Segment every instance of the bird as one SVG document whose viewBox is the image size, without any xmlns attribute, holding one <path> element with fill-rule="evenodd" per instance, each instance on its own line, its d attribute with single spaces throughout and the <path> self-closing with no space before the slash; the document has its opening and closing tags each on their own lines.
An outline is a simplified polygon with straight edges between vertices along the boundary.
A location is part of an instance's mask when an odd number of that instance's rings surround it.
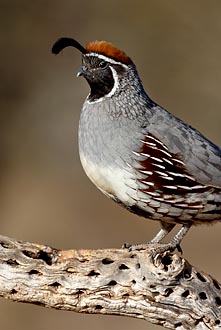
<svg viewBox="0 0 221 330">
<path fill-rule="evenodd" d="M 78 136 L 80 159 L 85 172 L 89 178 L 105 195 L 131 212 L 137 215 L 160 223 L 160 229 L 157 233 L 149 242 L 142 244 L 124 244 L 130 251 L 146 249 L 151 244 L 158 244 L 160 252 L 179 248 L 182 240 L 192 226 L 204 224 L 212 224 L 221 220 L 221 149 L 197 130 L 174 115 L 153 101 L 145 90 L 135 65 L 131 58 L 122 50 L 107 41 L 91 41 L 85 47 L 73 38 L 61 37 L 53 44 L 52 53 L 57 55 L 66 47 L 73 47 L 81 52 L 82 65 L 77 74 L 85 78 L 90 87 L 90 91 L 83 105 L 80 117 Z M 176 225 L 181 225 L 179 229 L 169 242 L 163 244 L 162 241 Z"/>
</svg>

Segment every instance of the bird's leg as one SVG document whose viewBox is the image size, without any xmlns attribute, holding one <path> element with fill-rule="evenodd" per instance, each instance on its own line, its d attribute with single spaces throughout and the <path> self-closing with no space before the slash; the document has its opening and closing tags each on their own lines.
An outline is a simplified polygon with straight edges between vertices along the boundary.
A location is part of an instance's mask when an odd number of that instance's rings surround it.
<svg viewBox="0 0 221 330">
<path fill-rule="evenodd" d="M 186 225 L 185 226 L 184 224 L 178 232 L 172 239 L 169 244 L 176 246 L 180 245 L 180 244 L 182 240 L 189 230 L 192 225 L 192 223 Z"/>
<path fill-rule="evenodd" d="M 182 253 L 182 250 L 180 246 L 182 240 L 189 230 L 192 225 L 192 223 L 190 223 L 188 224 L 183 225 L 176 235 L 175 235 L 169 243 L 163 244 L 156 248 L 152 253 L 152 258 L 153 258 L 158 254 L 168 251 L 169 251 L 173 252 L 177 247 L 178 251 Z"/>
<path fill-rule="evenodd" d="M 159 243 L 175 226 L 175 224 L 171 224 L 161 223 L 162 228 L 160 230 L 149 243 Z"/>
<path fill-rule="evenodd" d="M 159 243 L 159 245 L 156 248 L 153 252 L 153 257 L 157 254 L 162 253 L 166 251 L 174 251 L 177 247 L 179 251 L 181 251 L 180 244 L 182 240 L 192 225 L 192 223 L 190 223 L 182 226 L 180 230 L 178 232 L 172 239 L 169 243 L 162 244 L 160 243 L 159 242 L 172 230 L 175 225 L 171 224 L 165 226 L 165 224 L 164 223 L 163 227 L 157 234 L 150 242 L 146 244 L 130 245 L 126 245 L 123 247 L 127 247 L 130 251 L 146 249 L 148 247 L 152 244 Z"/>
</svg>

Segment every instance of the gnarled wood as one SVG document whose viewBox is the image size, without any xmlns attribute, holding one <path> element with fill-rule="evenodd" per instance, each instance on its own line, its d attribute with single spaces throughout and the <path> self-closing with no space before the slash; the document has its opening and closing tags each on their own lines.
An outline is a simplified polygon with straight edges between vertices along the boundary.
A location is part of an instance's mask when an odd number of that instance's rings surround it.
<svg viewBox="0 0 221 330">
<path fill-rule="evenodd" d="M 41 245 L 17 241 L 0 235 L 0 296 L 16 301 L 37 304 L 47 307 L 85 313 L 109 314 L 129 316 L 144 319 L 171 329 L 221 329 L 221 287 L 218 282 L 208 275 L 198 270 L 176 254 L 165 253 L 154 258 L 151 257 L 151 252 L 155 245 L 144 251 L 130 252 L 126 249 L 88 250 L 72 250 L 64 251 Z"/>
</svg>

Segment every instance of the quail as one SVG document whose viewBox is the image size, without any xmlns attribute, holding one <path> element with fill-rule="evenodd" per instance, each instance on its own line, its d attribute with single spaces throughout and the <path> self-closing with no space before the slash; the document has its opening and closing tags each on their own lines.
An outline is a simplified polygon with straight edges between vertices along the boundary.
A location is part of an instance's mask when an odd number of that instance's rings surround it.
<svg viewBox="0 0 221 330">
<path fill-rule="evenodd" d="M 174 249 L 180 245 L 181 241 L 192 225 L 209 224 L 221 220 L 221 149 L 210 141 L 197 130 L 173 115 L 153 101 L 145 91 L 135 65 L 125 52 L 106 41 L 97 41 L 89 42 L 85 48 L 72 38 L 63 37 L 57 40 L 52 48 L 52 53 L 59 54 L 66 46 L 71 46 L 79 50 L 82 55 L 82 65 L 77 75 L 85 77 L 90 87 L 90 92 L 85 101 L 81 112 L 79 128 L 79 152 L 82 165 L 89 178 L 104 194 L 130 211 L 147 219 L 160 221 L 161 229 L 149 243 L 158 243 L 166 249 Z M 178 224 L 182 225 L 180 229 L 168 243 L 162 244 L 161 240 Z M 130 250 L 146 248 L 148 243 L 129 246 Z"/>
</svg>

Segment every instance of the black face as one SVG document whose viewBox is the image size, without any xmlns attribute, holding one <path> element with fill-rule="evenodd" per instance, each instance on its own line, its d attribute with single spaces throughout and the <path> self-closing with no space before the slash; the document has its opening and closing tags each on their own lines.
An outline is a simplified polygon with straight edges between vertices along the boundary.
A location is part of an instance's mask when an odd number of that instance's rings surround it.
<svg viewBox="0 0 221 330">
<path fill-rule="evenodd" d="M 107 62 L 95 56 L 84 56 L 83 54 L 82 63 L 82 69 L 81 67 L 80 75 L 84 76 L 85 78 L 88 82 L 90 86 L 91 90 L 89 97 L 89 101 L 94 101 L 99 99 L 110 93 L 114 86 L 115 81 L 114 80 L 113 74 L 110 67 L 110 63 Z"/>
</svg>

